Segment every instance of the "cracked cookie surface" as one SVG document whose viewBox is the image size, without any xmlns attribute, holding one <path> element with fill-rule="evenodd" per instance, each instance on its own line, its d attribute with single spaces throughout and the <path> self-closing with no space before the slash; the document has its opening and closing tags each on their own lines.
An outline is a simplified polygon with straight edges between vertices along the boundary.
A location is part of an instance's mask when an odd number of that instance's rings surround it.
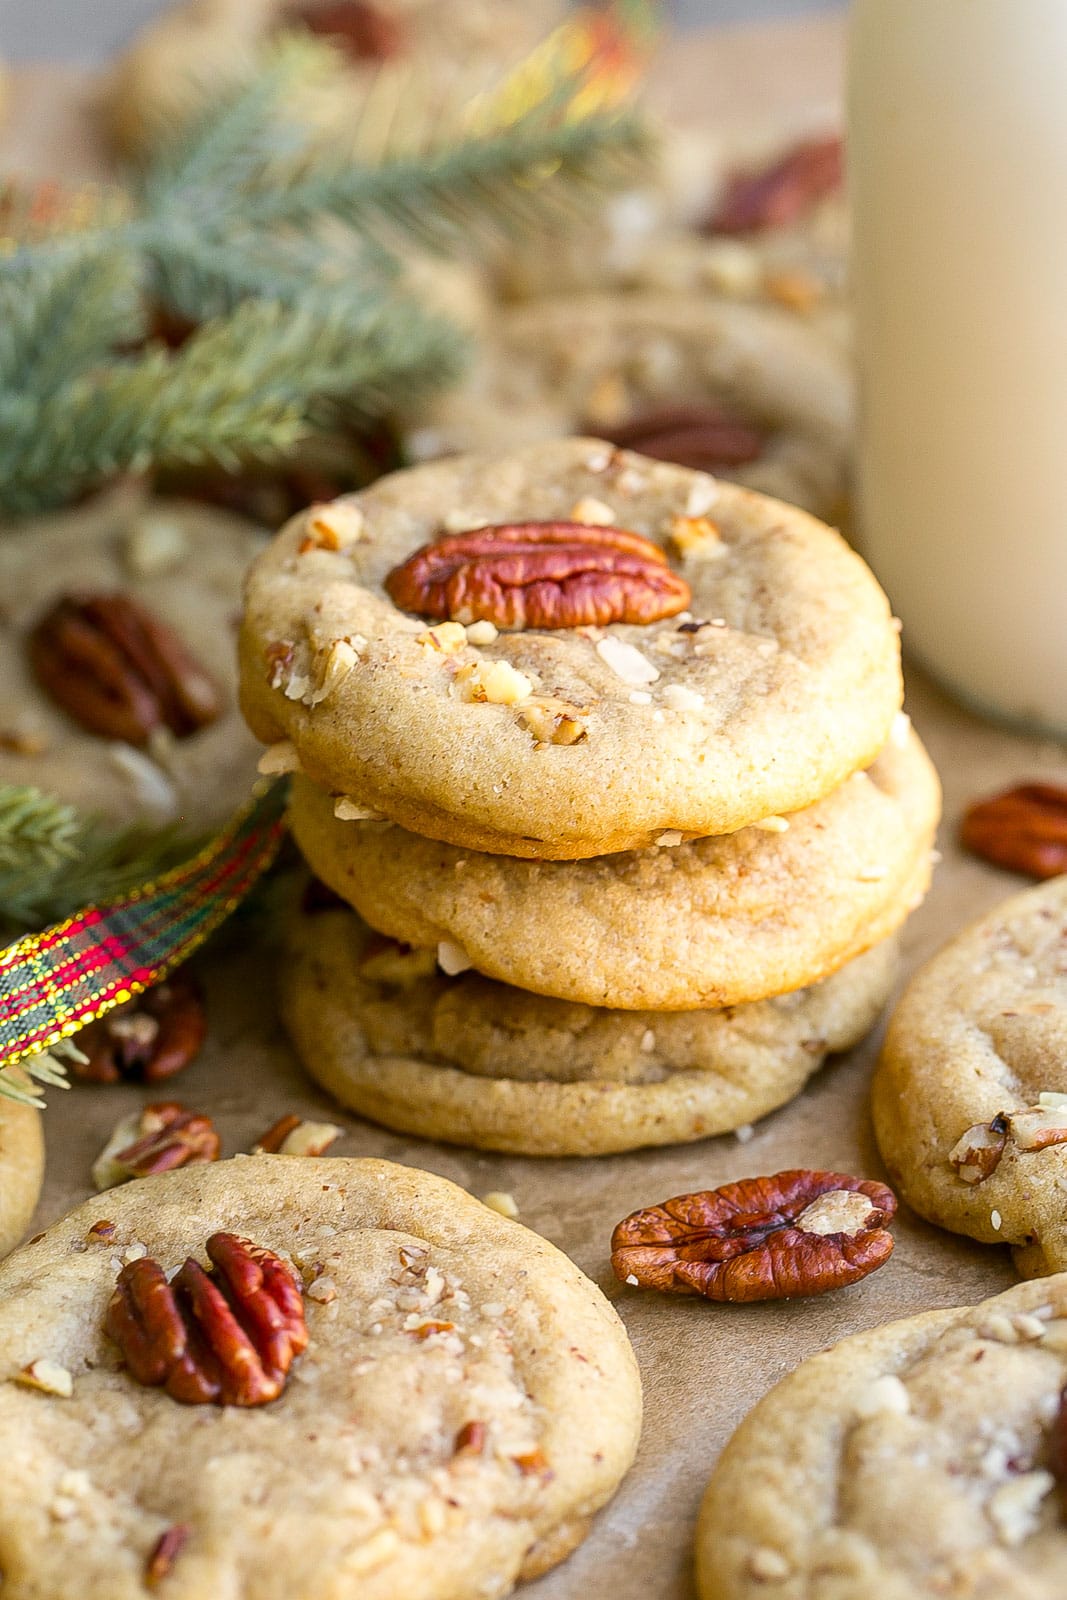
<svg viewBox="0 0 1067 1600">
<path fill-rule="evenodd" d="M 1062 1456 L 1061 1394 L 1067 1374 L 1067 1274 L 1018 1286 L 975 1307 L 927 1313 L 854 1336 L 806 1361 L 760 1401 L 729 1442 L 705 1493 L 697 1530 L 697 1586 L 704 1600 L 930 1600 L 954 1594 L 973 1600 L 1057 1600 L 1067 1585 L 1067 1536 L 1059 1509 L 1061 1488 L 1053 1469 Z"/>
<path fill-rule="evenodd" d="M 897 941 L 888 939 L 817 986 L 747 1006 L 711 1011 L 661 1013 L 611 1010 L 538 997 L 468 972 L 452 979 L 434 970 L 432 952 L 388 952 L 352 912 L 332 910 L 300 914 L 293 920 L 280 977 L 281 1014 L 308 1073 L 347 1107 L 396 1130 L 470 1146 L 539 1155 L 591 1155 L 695 1140 L 741 1127 L 792 1099 L 829 1054 L 855 1045 L 873 1025 L 897 977 Z"/>
<path fill-rule="evenodd" d="M 533 858 L 572 859 L 650 845 L 667 829 L 702 835 L 729 832 L 772 814 L 810 805 L 874 759 L 887 740 L 901 697 L 898 638 L 885 597 L 865 565 L 834 532 L 796 509 L 713 479 L 586 440 L 560 440 L 495 458 L 458 458 L 392 475 L 344 503 L 359 516 L 359 532 L 343 549 L 322 549 L 308 531 L 312 512 L 294 520 L 255 563 L 247 581 L 241 648 L 242 706 L 253 730 L 265 743 L 292 742 L 292 760 L 322 786 L 415 832 L 473 848 Z M 571 517 L 619 524 L 663 547 L 692 590 L 690 613 L 654 624 L 516 632 L 431 637 L 428 622 L 397 610 L 382 585 L 390 572 L 443 530 Z M 572 726 L 563 744 L 547 726 L 562 705 Z M 495 677 L 479 701 L 464 685 Z"/>
<path fill-rule="evenodd" d="M 239 1593 L 255 1600 L 465 1600 L 474 1593 L 497 1598 L 569 1553 L 631 1463 L 640 1423 L 640 1383 L 625 1332 L 603 1296 L 560 1251 L 441 1178 L 381 1161 L 256 1156 L 135 1182 L 80 1207 L 0 1268 L 0 1380 L 40 1362 L 54 1386 L 56 1368 L 69 1379 L 70 1396 L 0 1381 L 0 1440 L 11 1475 L 0 1516 L 0 1551 L 6 1592 L 39 1600 L 142 1600 L 151 1555 L 172 1529 L 185 1530 L 164 1585 L 174 1600 L 214 1600 Z M 304 1280 L 309 1341 L 278 1400 L 254 1409 L 178 1404 L 160 1389 L 142 1387 L 123 1369 L 102 1325 L 119 1266 L 146 1253 L 168 1271 L 190 1255 L 202 1258 L 205 1237 L 229 1228 L 293 1261 Z M 104 1238 L 88 1231 L 103 1217 L 111 1224 Z"/>
<path fill-rule="evenodd" d="M 1067 1224 L 1064 1219 L 1064 1194 L 1067 1189 L 1067 877 L 1060 877 L 1008 899 L 955 938 L 917 973 L 894 1013 L 871 1088 L 876 1137 L 892 1181 L 916 1210 L 932 1222 L 986 1242 L 1011 1245 L 1020 1271 L 1029 1277 L 1067 1268 Z"/>
</svg>

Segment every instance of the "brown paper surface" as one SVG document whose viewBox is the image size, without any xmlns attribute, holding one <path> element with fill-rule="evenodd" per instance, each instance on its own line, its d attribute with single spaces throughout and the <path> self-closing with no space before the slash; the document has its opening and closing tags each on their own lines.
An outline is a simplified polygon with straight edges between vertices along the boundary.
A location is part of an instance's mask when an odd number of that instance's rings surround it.
<svg viewBox="0 0 1067 1600">
<path fill-rule="evenodd" d="M 559 1245 L 605 1290 L 623 1317 L 636 1349 L 644 1380 L 646 1421 L 638 1463 L 581 1548 L 560 1568 L 524 1591 L 531 1600 L 688 1600 L 692 1595 L 691 1546 L 697 1506 L 713 1463 L 734 1426 L 767 1389 L 801 1360 L 848 1334 L 929 1308 L 974 1302 L 1014 1280 L 1007 1251 L 971 1243 L 924 1225 L 904 1210 L 896 1226 L 896 1250 L 886 1268 L 852 1289 L 807 1302 L 732 1308 L 645 1293 L 614 1282 L 607 1248 L 613 1224 L 636 1207 L 743 1177 L 801 1164 L 881 1177 L 867 1110 L 866 1087 L 881 1031 L 819 1073 L 796 1102 L 764 1120 L 747 1144 L 730 1135 L 689 1146 L 594 1160 L 535 1160 L 486 1155 L 391 1135 L 334 1108 L 303 1076 L 275 1018 L 270 960 L 264 952 L 272 931 L 244 919 L 234 922 L 221 944 L 198 962 L 209 992 L 210 1040 L 199 1062 L 156 1097 L 138 1089 L 77 1087 L 68 1094 L 50 1090 L 46 1122 L 48 1169 L 36 1226 L 44 1226 L 90 1193 L 89 1168 L 114 1123 L 145 1100 L 173 1095 L 216 1118 L 226 1155 L 244 1150 L 279 1116 L 290 1111 L 343 1122 L 349 1131 L 333 1154 L 378 1156 L 428 1168 L 480 1195 L 502 1189 L 515 1196 L 522 1222 Z M 940 865 L 930 897 L 906 930 L 906 965 L 909 972 L 970 919 L 1022 885 L 1020 880 L 961 855 L 953 842 L 961 809 L 972 797 L 1027 777 L 1067 778 L 1067 755 L 1061 747 L 991 728 L 953 706 L 911 670 L 908 707 L 941 772 L 947 793 Z M 737 123 L 800 115 L 831 97 L 841 54 L 837 22 L 817 21 L 706 38 L 699 50 L 690 39 L 657 69 L 657 81 L 674 87 L 693 120 L 714 116 L 716 86 L 722 86 L 723 114 Z M 57 82 L 69 95 L 50 117 L 57 81 L 37 72 L 17 84 L 5 164 L 29 171 L 92 170 L 97 158 L 86 133 L 84 80 L 65 74 Z"/>
</svg>

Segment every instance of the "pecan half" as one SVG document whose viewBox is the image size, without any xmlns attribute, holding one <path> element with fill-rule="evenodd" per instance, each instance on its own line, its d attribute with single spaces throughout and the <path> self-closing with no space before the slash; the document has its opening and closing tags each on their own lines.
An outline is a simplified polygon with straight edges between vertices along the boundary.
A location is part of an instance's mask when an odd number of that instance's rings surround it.
<svg viewBox="0 0 1067 1600">
<path fill-rule="evenodd" d="M 719 204 L 703 226 L 707 233 L 740 235 L 788 225 L 802 219 L 820 201 L 838 190 L 842 185 L 844 166 L 842 140 L 838 135 L 801 142 L 761 170 L 735 173 L 729 180 Z"/>
<path fill-rule="evenodd" d="M 567 521 L 487 526 L 440 538 L 422 547 L 406 562 L 392 570 L 385 579 L 385 588 L 398 607 L 416 614 L 468 623 L 483 620 L 505 628 L 567 628 L 623 622 L 643 625 L 685 610 L 691 598 L 688 584 L 669 568 L 663 549 L 631 531 Z"/>
<path fill-rule="evenodd" d="M 324 0 L 324 3 L 301 5 L 295 8 L 296 19 L 312 33 L 336 40 L 346 55 L 357 62 L 384 62 L 402 53 L 405 46 L 404 32 L 398 18 L 366 0 Z"/>
<path fill-rule="evenodd" d="M 219 1136 L 210 1118 L 190 1111 L 178 1102 L 163 1102 L 145 1106 L 140 1113 L 119 1123 L 93 1166 L 93 1179 L 99 1191 L 127 1181 L 167 1171 L 183 1165 L 210 1162 L 218 1160 L 220 1147 Z"/>
<path fill-rule="evenodd" d="M 206 1016 L 199 986 L 190 975 L 182 971 L 83 1029 L 77 1036 L 78 1048 L 86 1059 L 72 1062 L 72 1075 L 84 1081 L 111 1084 L 130 1078 L 150 1083 L 159 1082 L 181 1071 L 198 1055 L 207 1034 Z"/>
<path fill-rule="evenodd" d="M 716 404 L 690 403 L 650 409 L 611 429 L 592 427 L 588 430 L 618 447 L 633 450 L 651 458 L 706 472 L 733 468 L 757 460 L 763 452 L 768 438 L 765 431 L 732 415 Z"/>
<path fill-rule="evenodd" d="M 170 1283 L 159 1263 L 147 1256 L 123 1266 L 105 1315 L 105 1330 L 119 1347 L 132 1377 L 146 1386 L 162 1386 L 172 1398 L 186 1404 L 262 1405 L 281 1394 L 293 1359 L 305 1349 L 308 1339 L 301 1291 L 289 1266 L 275 1253 L 231 1233 L 217 1232 L 207 1240 L 206 1251 L 213 1268 L 206 1271 L 194 1258 L 188 1258 Z"/>
<path fill-rule="evenodd" d="M 298 1115 L 289 1114 L 281 1118 L 256 1140 L 253 1153 L 306 1157 L 319 1157 L 344 1134 L 344 1129 L 336 1125 L 302 1119 Z"/>
<path fill-rule="evenodd" d="M 123 594 L 66 596 L 60 599 L 38 621 L 27 640 L 30 663 L 40 685 L 65 712 L 92 733 L 134 745 L 144 744 L 155 729 L 165 727 L 181 738 L 216 720 L 221 708 L 217 689 L 174 632 L 139 604 Z"/>
<path fill-rule="evenodd" d="M 998 866 L 1044 879 L 1067 873 L 1067 787 L 1041 783 L 1031 783 L 1007 790 L 969 807 L 962 820 L 960 834 L 962 845 L 973 853 Z"/>
<path fill-rule="evenodd" d="M 856 1282 L 885 1263 L 894 1244 L 885 1227 L 896 1211 L 895 1195 L 885 1185 L 834 1172 L 795 1170 L 723 1185 L 716 1190 L 681 1196 L 631 1215 L 615 1227 L 611 1245 L 612 1267 L 619 1279 L 670 1292 L 701 1294 L 713 1300 L 742 1302 L 818 1294 Z"/>
</svg>

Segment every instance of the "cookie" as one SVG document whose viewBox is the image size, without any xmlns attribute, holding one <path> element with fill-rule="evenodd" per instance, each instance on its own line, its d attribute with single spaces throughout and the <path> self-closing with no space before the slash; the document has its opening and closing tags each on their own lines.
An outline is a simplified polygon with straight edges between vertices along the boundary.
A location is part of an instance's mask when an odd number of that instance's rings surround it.
<svg viewBox="0 0 1067 1600">
<path fill-rule="evenodd" d="M 697 1528 L 697 1580 L 701 1600 L 831 1600 L 940 1600 L 949 1595 L 978 1600 L 1058 1600 L 1067 1586 L 1067 1536 L 1060 1510 L 1064 1448 L 1061 1395 L 1067 1375 L 1067 1274 L 1018 1286 L 973 1307 L 930 1312 L 858 1334 L 809 1359 L 766 1394 L 730 1440 L 706 1490 Z"/>
<path fill-rule="evenodd" d="M 184 0 L 144 27 L 111 71 L 101 105 L 113 141 L 127 154 L 141 154 L 195 115 L 214 94 L 225 91 L 253 70 L 259 50 L 280 27 L 304 29 L 336 40 L 347 68 L 337 83 L 321 87 L 314 104 L 316 119 L 339 131 L 351 129 L 353 87 L 367 87 L 385 63 L 432 66 L 437 78 L 480 89 L 490 68 L 515 60 L 560 21 L 564 7 L 555 0 L 456 0 L 444 8 L 435 0 L 223 0 Z"/>
<path fill-rule="evenodd" d="M 886 941 L 813 988 L 743 1007 L 714 1011 L 663 1013 L 607 1010 L 531 995 L 469 972 L 452 979 L 434 970 L 432 955 L 385 946 L 351 912 L 334 910 L 302 914 L 293 927 L 280 977 L 280 1004 L 284 1021 L 308 1073 L 347 1107 L 398 1131 L 470 1146 L 534 1155 L 592 1155 L 697 1140 L 751 1123 L 794 1097 L 828 1054 L 850 1048 L 870 1030 L 892 987 L 898 965 L 895 940 Z"/>
<path fill-rule="evenodd" d="M 292 788 L 291 821 L 296 840 L 313 871 L 383 934 L 411 945 L 435 948 L 443 941 L 458 947 L 480 973 L 519 988 L 589 1005 L 642 1010 L 690 1010 L 759 1000 L 816 982 L 895 930 L 928 887 L 940 795 L 936 773 L 903 716 L 900 744 L 892 740 L 874 764 L 815 805 L 765 828 L 577 862 L 531 862 L 448 846 L 385 824 L 338 820 L 331 797 L 301 777 Z"/>
<path fill-rule="evenodd" d="M 169 1529 L 185 1530 L 164 1585 L 175 1600 L 216 1600 L 222 1595 L 333 1600 L 460 1600 L 476 1594 L 495 1598 L 564 1557 L 584 1537 L 592 1514 L 610 1497 L 633 1458 L 640 1422 L 640 1383 L 626 1334 L 601 1292 L 555 1247 L 438 1177 L 379 1161 L 261 1156 L 181 1170 L 124 1186 L 79 1208 L 0 1267 L 0 1376 L 9 1380 L 37 1361 L 70 1374 L 70 1398 L 0 1382 L 0 1443 L 10 1474 L 0 1514 L 0 1543 L 6 1587 L 41 1600 L 65 1600 L 72 1595 L 142 1600 L 149 1558 Z M 190 1255 L 203 1259 L 205 1239 L 220 1229 L 291 1257 L 303 1273 L 309 1341 L 279 1399 L 254 1409 L 184 1405 L 134 1380 L 102 1327 L 120 1264 L 146 1252 L 168 1272 Z M 106 1239 L 89 1231 L 104 1218 L 113 1225 Z"/>
<path fill-rule="evenodd" d="M 4 1255 L 14 1248 L 24 1234 L 37 1204 L 43 1180 L 45 1152 L 40 1112 L 34 1108 L 0 1096 L 0 1255 Z"/>
<path fill-rule="evenodd" d="M 232 515 L 182 502 L 152 501 L 120 491 L 99 497 L 83 507 L 46 516 L 0 534 L 0 783 L 37 786 L 86 812 L 119 823 L 142 819 L 157 823 L 177 819 L 195 828 L 217 821 L 247 799 L 255 776 L 257 753 L 237 711 L 234 656 L 235 622 L 244 570 L 263 543 L 262 533 Z M 60 597 L 81 592 L 126 594 L 171 626 L 218 688 L 223 706 L 218 720 L 185 738 L 165 738 L 143 748 L 90 733 L 45 695 L 30 667 L 27 645 L 31 627 Z"/>
<path fill-rule="evenodd" d="M 344 548 L 321 548 L 318 510 L 288 525 L 249 572 L 241 643 L 242 706 L 253 730 L 265 743 L 292 741 L 288 758 L 316 783 L 419 834 L 492 853 L 570 860 L 651 845 L 666 831 L 714 835 L 811 804 L 873 760 L 886 741 L 901 698 L 898 638 L 886 600 L 866 566 L 833 531 L 795 509 L 701 474 L 578 438 L 533 445 L 500 458 L 456 458 L 393 474 L 326 514 L 345 530 Z M 573 517 L 614 521 L 662 548 L 691 589 L 689 619 L 499 632 L 481 622 L 464 639 L 455 627 L 440 634 L 395 605 L 383 587 L 390 573 L 443 530 Z"/>
<path fill-rule="evenodd" d="M 582 432 L 599 433 L 610 439 L 620 427 L 639 428 L 664 408 L 715 408 L 733 425 L 726 431 L 704 424 L 708 469 L 825 517 L 835 516 L 845 493 L 851 441 L 851 379 L 848 365 L 826 340 L 780 309 L 709 297 L 706 290 L 692 293 L 653 292 L 556 296 L 502 312 L 463 386 L 430 400 L 406 422 L 409 453 L 423 456 L 509 449 L 541 439 Z M 690 427 L 675 436 L 688 451 L 700 447 L 700 433 Z"/>
<path fill-rule="evenodd" d="M 877 1140 L 893 1182 L 914 1209 L 931 1222 L 986 1242 L 1011 1245 L 1018 1268 L 1027 1277 L 1067 1268 L 1067 1220 L 1063 1201 L 1067 1182 L 1067 877 L 1060 877 L 1008 899 L 955 938 L 916 974 L 894 1014 L 871 1090 Z"/>
</svg>

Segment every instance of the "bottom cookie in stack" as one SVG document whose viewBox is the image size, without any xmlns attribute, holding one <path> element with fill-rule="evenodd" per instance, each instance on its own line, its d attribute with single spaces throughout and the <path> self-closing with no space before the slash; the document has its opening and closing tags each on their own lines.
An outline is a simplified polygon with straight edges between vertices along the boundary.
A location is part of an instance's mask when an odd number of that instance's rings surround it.
<svg viewBox="0 0 1067 1600">
<path fill-rule="evenodd" d="M 281 1014 L 309 1074 L 348 1108 L 400 1132 L 487 1149 L 534 1155 L 595 1155 L 701 1139 L 746 1125 L 792 1099 L 829 1054 L 851 1048 L 870 1031 L 898 975 L 897 940 L 891 936 L 816 985 L 770 999 L 724 1009 L 662 1012 L 608 1009 L 528 993 L 469 971 L 450 978 L 438 969 L 433 950 L 407 948 L 372 932 L 353 911 L 333 908 L 301 911 L 292 925 L 281 984 Z"/>
</svg>

